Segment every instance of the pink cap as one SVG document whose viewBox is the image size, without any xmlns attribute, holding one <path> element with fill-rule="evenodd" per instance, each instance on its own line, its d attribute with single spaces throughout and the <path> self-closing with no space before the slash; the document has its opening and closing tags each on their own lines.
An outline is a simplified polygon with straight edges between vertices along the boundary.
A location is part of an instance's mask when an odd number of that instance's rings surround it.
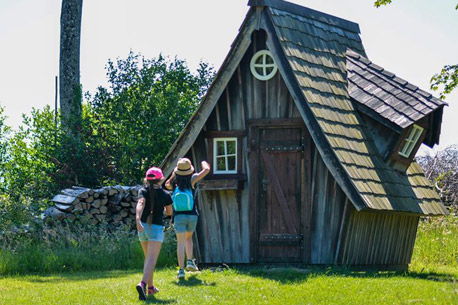
<svg viewBox="0 0 458 305">
<path fill-rule="evenodd" d="M 161 179 L 164 177 L 161 169 L 157 167 L 151 167 L 146 171 L 146 175 L 145 176 L 147 180 L 154 180 Z"/>
</svg>

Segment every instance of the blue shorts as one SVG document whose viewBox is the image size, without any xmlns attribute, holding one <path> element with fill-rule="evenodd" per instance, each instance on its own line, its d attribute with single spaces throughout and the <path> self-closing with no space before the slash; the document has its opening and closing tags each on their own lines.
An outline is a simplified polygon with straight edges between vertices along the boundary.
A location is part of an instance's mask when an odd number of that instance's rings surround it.
<svg viewBox="0 0 458 305">
<path fill-rule="evenodd" d="M 197 215 L 196 215 L 179 214 L 174 216 L 174 223 L 175 231 L 176 233 L 193 232 L 197 229 L 196 228 L 198 217 Z"/>
<path fill-rule="evenodd" d="M 153 241 L 159 242 L 163 242 L 164 237 L 163 226 L 154 224 L 150 225 L 142 222 L 143 227 L 145 228 L 143 232 L 142 233 L 138 232 L 138 235 L 140 242 Z"/>
</svg>

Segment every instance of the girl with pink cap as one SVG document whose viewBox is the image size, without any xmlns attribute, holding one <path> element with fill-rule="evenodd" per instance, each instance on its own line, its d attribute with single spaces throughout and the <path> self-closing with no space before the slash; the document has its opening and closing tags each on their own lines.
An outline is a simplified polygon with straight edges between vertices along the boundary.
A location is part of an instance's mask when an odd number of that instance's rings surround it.
<svg viewBox="0 0 458 305">
<path fill-rule="evenodd" d="M 154 167 L 147 170 L 144 181 L 144 185 L 139 192 L 139 197 L 136 209 L 136 223 L 138 232 L 138 236 L 145 256 L 143 272 L 143 277 L 141 281 L 136 287 L 140 300 L 146 300 L 146 296 L 155 294 L 160 291 L 153 284 L 153 275 L 155 267 L 161 248 L 164 237 L 163 228 L 163 214 L 172 215 L 172 201 L 170 193 L 162 189 L 161 185 L 164 180 L 163 174 L 160 168 Z"/>
</svg>

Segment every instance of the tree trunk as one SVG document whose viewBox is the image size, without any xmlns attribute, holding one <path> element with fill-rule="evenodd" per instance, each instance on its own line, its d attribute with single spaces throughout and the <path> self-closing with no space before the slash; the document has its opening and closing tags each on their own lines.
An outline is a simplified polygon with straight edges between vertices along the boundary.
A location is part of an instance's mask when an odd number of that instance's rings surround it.
<svg viewBox="0 0 458 305">
<path fill-rule="evenodd" d="M 60 65 L 59 69 L 60 79 L 60 106 L 62 118 L 62 126 L 68 130 L 74 132 L 78 130 L 77 128 L 81 121 L 81 106 L 82 96 L 80 84 L 80 47 L 81 25 L 83 0 L 62 0 L 61 17 L 60 50 Z"/>
</svg>

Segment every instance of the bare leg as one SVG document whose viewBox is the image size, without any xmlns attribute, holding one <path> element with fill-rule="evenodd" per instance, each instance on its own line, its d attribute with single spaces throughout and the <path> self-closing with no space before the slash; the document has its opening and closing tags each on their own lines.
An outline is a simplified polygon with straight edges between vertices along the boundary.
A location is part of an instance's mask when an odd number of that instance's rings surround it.
<svg viewBox="0 0 458 305">
<path fill-rule="evenodd" d="M 161 250 L 162 242 L 149 241 L 148 243 L 147 241 L 147 256 L 145 260 L 144 270 L 143 271 L 144 273 L 142 281 L 147 282 L 148 280 L 148 285 L 152 286 L 153 284 L 153 275 L 158 256 L 159 256 L 160 250 Z M 151 285 L 150 283 L 149 281 L 151 281 Z"/>
<path fill-rule="evenodd" d="M 142 247 L 144 254 L 145 259 L 144 260 L 144 267 L 146 264 L 146 260 L 148 253 L 148 243 L 146 240 L 145 242 L 141 242 Z M 152 274 L 151 276 L 147 283 L 149 288 L 150 287 L 152 286 Z"/>
<path fill-rule="evenodd" d="M 186 255 L 188 260 L 194 259 L 193 258 L 193 242 L 192 235 L 193 237 L 193 232 L 186 232 Z"/>
<path fill-rule="evenodd" d="M 176 233 L 177 239 L 177 252 L 178 264 L 180 269 L 184 269 L 184 264 L 186 240 L 186 233 Z"/>
</svg>

